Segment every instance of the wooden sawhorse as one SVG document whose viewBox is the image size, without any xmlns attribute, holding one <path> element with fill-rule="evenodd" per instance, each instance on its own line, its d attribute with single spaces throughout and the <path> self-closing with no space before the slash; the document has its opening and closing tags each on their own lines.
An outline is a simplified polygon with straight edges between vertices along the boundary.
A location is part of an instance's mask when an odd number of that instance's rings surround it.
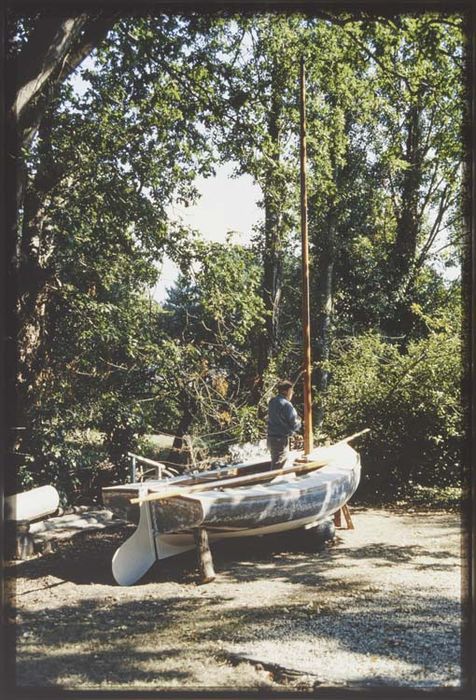
<svg viewBox="0 0 476 700">
<path fill-rule="evenodd" d="M 341 516 L 343 515 L 346 522 L 347 528 L 351 530 L 355 529 L 351 516 L 349 508 L 346 503 L 342 508 L 335 512 L 334 517 L 334 523 L 337 528 L 342 528 L 342 520 Z"/>
</svg>

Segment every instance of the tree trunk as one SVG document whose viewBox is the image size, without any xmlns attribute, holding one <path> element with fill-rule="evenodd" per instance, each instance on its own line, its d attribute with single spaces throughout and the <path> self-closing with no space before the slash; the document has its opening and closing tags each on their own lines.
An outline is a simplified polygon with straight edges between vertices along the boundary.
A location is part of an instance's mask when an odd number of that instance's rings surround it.
<svg viewBox="0 0 476 700">
<path fill-rule="evenodd" d="M 19 54 L 9 58 L 8 74 L 10 79 L 7 83 L 7 109 L 9 122 L 15 125 L 18 134 L 21 147 L 25 148 L 31 143 L 44 113 L 59 84 L 64 81 L 104 38 L 117 19 L 117 14 L 112 14 L 108 17 L 100 15 L 93 17 L 84 12 L 71 17 L 57 16 L 45 13 L 40 15 L 24 47 Z"/>
<path fill-rule="evenodd" d="M 282 291 L 282 254 L 279 243 L 281 238 L 282 218 L 276 207 L 272 196 L 265 196 L 265 248 L 263 256 L 263 298 L 266 312 L 265 331 L 259 346 L 258 371 L 261 377 L 266 370 L 270 361 L 277 349 L 279 329 L 279 316 Z"/>
<path fill-rule="evenodd" d="M 21 306 L 32 309 L 36 308 L 35 293 L 39 295 L 44 286 L 39 280 L 27 279 L 37 271 L 44 222 L 45 200 L 47 194 L 58 180 L 59 176 L 54 167 L 47 146 L 43 148 L 44 155 L 33 183 L 28 184 L 23 152 L 28 149 L 38 130 L 44 131 L 39 135 L 46 141 L 49 137 L 52 115 L 44 117 L 48 108 L 57 95 L 59 86 L 104 38 L 116 19 L 116 15 L 91 17 L 84 13 L 71 17 L 57 17 L 46 13 L 40 15 L 30 37 L 20 53 L 9 58 L 6 87 L 8 149 L 7 154 L 9 207 L 8 212 L 8 251 L 11 275 L 19 271 Z M 22 236 L 19 235 L 20 216 L 23 211 Z M 12 277 L 13 288 L 17 284 Z M 27 302 L 25 294 L 32 298 Z"/>
<path fill-rule="evenodd" d="M 187 405 L 184 409 L 182 417 L 176 430 L 173 445 L 173 450 L 182 450 L 186 445 L 184 440 L 184 436 L 188 433 L 189 429 L 192 424 L 194 416 L 190 405 Z"/>
<path fill-rule="evenodd" d="M 323 394 L 327 389 L 329 378 L 329 372 L 326 365 L 330 358 L 331 340 L 331 330 L 333 307 L 333 280 L 335 257 L 336 214 L 332 203 L 327 217 L 326 228 L 321 242 L 321 251 L 318 257 L 316 273 L 316 314 L 317 318 L 316 337 L 316 360 L 318 364 L 315 375 L 316 379 L 317 395 L 319 399 L 316 411 L 315 423 L 318 428 L 322 423 L 324 416 L 321 399 Z"/>
<path fill-rule="evenodd" d="M 268 135 L 272 143 L 271 163 L 268 167 L 264 183 L 264 207 L 265 211 L 264 232 L 263 275 L 262 295 L 266 313 L 265 330 L 258 342 L 258 375 L 261 381 L 257 388 L 258 392 L 262 389 L 262 377 L 277 349 L 279 332 L 279 319 L 282 289 L 284 224 L 283 224 L 284 194 L 281 183 L 276 176 L 280 166 L 280 136 L 279 119 L 281 110 L 280 97 L 277 91 L 277 81 L 272 84 L 273 91 L 268 119 Z"/>
<path fill-rule="evenodd" d="M 399 192 L 401 203 L 396 213 L 396 236 L 389 262 L 388 278 L 391 285 L 389 292 L 390 296 L 393 301 L 393 312 L 387 332 L 391 335 L 400 336 L 407 336 L 411 329 L 414 317 L 411 310 L 414 268 L 416 257 L 419 234 L 421 230 L 420 209 L 420 193 L 422 182 L 422 158 L 421 143 L 422 133 L 420 108 L 416 105 L 409 110 L 407 117 L 407 134 L 405 156 L 408 167 L 402 174 Z"/>
<path fill-rule="evenodd" d="M 62 17 L 41 13 L 27 42 L 20 52 L 8 57 L 5 86 L 6 102 L 6 119 L 7 211 L 8 259 L 15 271 L 18 227 L 19 217 L 22 210 L 27 176 L 23 153 L 27 151 L 37 133 L 48 107 L 58 92 L 58 88 L 104 38 L 117 19 L 117 15 L 91 17 L 84 13 L 73 17 Z"/>
<path fill-rule="evenodd" d="M 19 323 L 18 344 L 19 378 L 20 386 L 26 386 L 30 394 L 35 388 L 35 378 L 40 370 L 40 359 L 46 319 L 46 312 L 49 296 L 49 283 L 52 273 L 49 260 L 54 251 L 54 243 L 47 229 L 47 213 L 49 194 L 65 172 L 53 160 L 51 154 L 51 133 L 53 116 L 51 110 L 43 119 L 39 129 L 41 144 L 40 158 L 35 176 L 26 189 L 24 198 L 22 223 L 17 252 L 18 286 L 18 313 Z"/>
<path fill-rule="evenodd" d="M 5 88 L 6 100 L 6 216 L 7 304 L 6 327 L 7 393 L 12 401 L 7 420 L 7 449 L 9 454 L 20 449 L 18 436 L 26 433 L 24 418 L 27 401 L 23 395 L 31 380 L 30 370 L 33 366 L 47 304 L 46 278 L 40 264 L 39 253 L 45 222 L 44 198 L 48 190 L 43 187 L 34 190 L 28 185 L 24 153 L 30 146 L 39 128 L 46 111 L 59 86 L 105 36 L 118 17 L 117 12 L 106 18 L 99 13 L 93 18 L 84 13 L 69 18 L 40 12 L 34 28 L 21 51 L 8 57 Z M 24 214 L 22 236 L 19 231 L 22 212 Z M 21 385 L 20 395 L 16 394 L 18 378 Z"/>
</svg>

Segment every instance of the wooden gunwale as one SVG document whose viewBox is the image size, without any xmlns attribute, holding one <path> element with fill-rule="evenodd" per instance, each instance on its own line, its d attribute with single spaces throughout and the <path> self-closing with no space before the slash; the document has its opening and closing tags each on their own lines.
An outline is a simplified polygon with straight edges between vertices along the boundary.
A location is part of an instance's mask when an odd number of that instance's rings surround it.
<svg viewBox="0 0 476 700">
<path fill-rule="evenodd" d="M 144 502 L 153 501 L 180 496 L 185 496 L 198 492 L 216 489 L 251 485 L 269 481 L 278 476 L 292 473 L 299 474 L 321 468 L 329 464 L 330 456 L 325 459 L 301 462 L 296 461 L 292 467 L 235 477 L 222 477 L 218 479 L 195 482 L 190 485 L 183 481 L 174 483 L 170 481 L 170 486 L 165 488 L 161 491 L 155 491 L 143 496 L 135 497 L 130 500 L 130 504 L 140 504 Z M 329 446 L 329 450 L 343 444 L 347 444 L 356 438 L 371 430 L 367 428 L 343 439 L 333 445 Z M 249 468 L 257 465 L 245 465 Z"/>
<path fill-rule="evenodd" d="M 186 496 L 190 494 L 202 491 L 206 491 L 218 488 L 227 488 L 245 485 L 247 486 L 272 480 L 277 476 L 293 473 L 303 473 L 317 469 L 325 466 L 329 463 L 329 459 L 325 459 L 294 466 L 287 468 L 275 470 L 234 478 L 217 480 L 205 483 L 201 483 L 191 486 L 180 486 L 179 482 L 170 488 L 166 488 L 161 491 L 156 491 L 144 496 L 131 499 L 131 504 L 133 504 L 170 498 L 183 495 Z"/>
</svg>

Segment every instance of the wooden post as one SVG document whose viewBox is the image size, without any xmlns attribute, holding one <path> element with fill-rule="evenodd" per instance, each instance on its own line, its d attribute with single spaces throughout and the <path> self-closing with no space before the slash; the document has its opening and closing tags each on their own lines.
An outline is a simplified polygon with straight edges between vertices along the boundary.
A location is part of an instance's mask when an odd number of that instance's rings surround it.
<svg viewBox="0 0 476 700">
<path fill-rule="evenodd" d="M 342 508 L 342 512 L 346 521 L 347 528 L 350 529 L 354 529 L 354 525 L 351 516 L 349 508 L 347 504 L 345 504 Z"/>
<path fill-rule="evenodd" d="M 194 452 L 192 436 L 190 435 L 186 435 L 185 434 L 184 439 L 189 450 L 191 460 L 193 469 L 196 470 L 197 466 L 195 454 Z"/>
<path fill-rule="evenodd" d="M 334 513 L 334 523 L 337 528 L 342 527 L 341 518 L 342 514 L 344 516 L 346 523 L 347 529 L 351 530 L 355 529 L 350 512 L 349 508 L 347 504 L 345 504 L 339 510 Z"/>
<path fill-rule="evenodd" d="M 212 556 L 210 551 L 207 531 L 203 528 L 194 528 L 194 538 L 197 549 L 198 565 L 200 576 L 200 583 L 203 584 L 208 583 L 215 579 L 216 575 L 214 569 Z"/>
<path fill-rule="evenodd" d="M 30 532 L 30 525 L 29 521 L 23 521 L 11 522 L 8 524 L 12 526 L 9 533 L 14 541 L 8 542 L 8 554 L 12 556 L 13 559 L 20 560 L 24 560 L 34 555 L 34 543 L 33 538 Z"/>
<path fill-rule="evenodd" d="M 136 475 L 136 458 L 135 456 L 131 456 L 131 483 L 135 483 Z"/>
<path fill-rule="evenodd" d="M 300 87 L 300 167 L 301 197 L 301 223 L 302 245 L 302 316 L 304 363 L 304 451 L 306 455 L 311 453 L 313 448 L 312 421 L 311 372 L 310 312 L 308 237 L 306 163 L 307 159 L 306 144 L 306 133 L 307 129 L 306 120 L 305 66 L 303 56 L 301 62 Z"/>
</svg>

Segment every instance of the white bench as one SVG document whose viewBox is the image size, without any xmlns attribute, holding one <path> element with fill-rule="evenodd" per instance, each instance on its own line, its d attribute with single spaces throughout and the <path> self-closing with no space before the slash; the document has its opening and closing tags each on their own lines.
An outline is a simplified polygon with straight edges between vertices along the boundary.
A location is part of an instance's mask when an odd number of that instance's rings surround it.
<svg viewBox="0 0 476 700">
<path fill-rule="evenodd" d="M 30 523 L 46 517 L 56 512 L 59 506 L 59 494 L 54 487 L 47 485 L 9 496 L 4 499 L 4 516 L 8 534 L 7 543 L 7 554 L 11 554 L 14 559 L 25 559 L 34 554 L 34 542 L 30 530 Z"/>
</svg>

